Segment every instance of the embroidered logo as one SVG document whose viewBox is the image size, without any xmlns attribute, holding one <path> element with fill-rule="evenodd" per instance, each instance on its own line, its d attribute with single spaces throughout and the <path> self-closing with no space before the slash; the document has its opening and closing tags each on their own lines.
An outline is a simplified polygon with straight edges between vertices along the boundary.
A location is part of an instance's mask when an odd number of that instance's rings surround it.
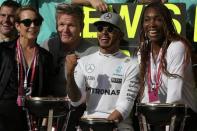
<svg viewBox="0 0 197 131">
<path fill-rule="evenodd" d="M 117 74 L 121 73 L 122 67 L 123 66 L 119 66 L 116 68 L 116 72 Z"/>
<path fill-rule="evenodd" d="M 93 64 L 88 64 L 90 65 L 86 65 L 85 70 L 86 68 L 86 72 L 90 73 L 94 71 L 95 67 Z"/>
<path fill-rule="evenodd" d="M 86 76 L 86 79 L 89 80 L 95 80 L 95 77 L 93 76 Z"/>
<path fill-rule="evenodd" d="M 111 13 L 107 13 L 104 17 L 104 19 L 108 20 L 112 18 L 112 14 Z"/>
<path fill-rule="evenodd" d="M 116 83 L 122 83 L 122 79 L 118 78 L 113 78 L 112 76 L 111 81 L 111 82 Z"/>
</svg>

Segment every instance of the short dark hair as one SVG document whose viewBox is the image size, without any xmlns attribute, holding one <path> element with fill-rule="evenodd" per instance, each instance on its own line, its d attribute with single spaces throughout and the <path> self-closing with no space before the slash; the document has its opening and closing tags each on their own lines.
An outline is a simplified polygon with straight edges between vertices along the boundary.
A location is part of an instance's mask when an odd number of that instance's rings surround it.
<svg viewBox="0 0 197 131">
<path fill-rule="evenodd" d="M 56 8 L 56 21 L 57 19 L 57 15 L 60 14 L 64 14 L 73 15 L 77 16 L 77 17 L 79 20 L 81 26 L 83 29 L 84 24 L 83 20 L 84 22 L 84 14 L 82 8 L 78 5 L 74 4 L 70 4 L 62 3 L 60 4 L 58 4 Z"/>
<path fill-rule="evenodd" d="M 21 5 L 15 1 L 11 0 L 7 0 L 5 1 L 1 4 L 1 8 L 5 6 L 10 7 L 15 9 L 15 10 L 21 7 Z"/>
</svg>

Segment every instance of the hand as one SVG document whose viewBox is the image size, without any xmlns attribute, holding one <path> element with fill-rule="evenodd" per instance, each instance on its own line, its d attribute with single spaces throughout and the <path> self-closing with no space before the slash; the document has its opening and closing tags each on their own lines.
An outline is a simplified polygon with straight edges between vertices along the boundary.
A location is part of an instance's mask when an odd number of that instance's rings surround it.
<svg viewBox="0 0 197 131">
<path fill-rule="evenodd" d="M 167 0 L 161 0 L 162 3 L 167 3 L 169 1 Z"/>
<path fill-rule="evenodd" d="M 123 118 L 120 112 L 116 110 L 115 110 L 109 115 L 110 116 L 106 119 L 111 120 L 117 122 L 121 122 L 119 121 L 123 120 Z"/>
<path fill-rule="evenodd" d="M 92 7 L 93 7 L 98 10 L 102 12 L 106 12 L 108 8 L 107 4 L 102 0 L 88 0 Z"/>
<path fill-rule="evenodd" d="M 76 64 L 77 66 L 77 60 L 80 58 L 75 54 L 70 54 L 66 56 L 66 60 L 65 63 L 66 67 L 65 67 L 67 70 L 67 74 L 72 74 L 74 71 Z"/>
</svg>

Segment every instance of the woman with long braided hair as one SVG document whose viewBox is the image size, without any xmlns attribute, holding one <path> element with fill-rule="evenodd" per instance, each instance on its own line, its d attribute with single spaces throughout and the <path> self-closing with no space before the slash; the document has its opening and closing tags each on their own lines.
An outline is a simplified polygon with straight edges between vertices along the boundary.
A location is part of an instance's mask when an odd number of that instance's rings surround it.
<svg viewBox="0 0 197 131">
<path fill-rule="evenodd" d="M 197 116 L 195 112 L 197 112 L 197 90 L 195 87 L 195 83 L 193 78 L 191 60 L 191 46 L 189 42 L 183 37 L 178 34 L 173 24 L 172 19 L 170 12 L 164 4 L 158 3 L 151 3 L 145 7 L 142 17 L 141 26 L 140 41 L 138 57 L 140 62 L 140 72 L 141 88 L 139 96 L 141 103 L 179 103 L 188 105 L 191 109 L 193 113 Z"/>
</svg>

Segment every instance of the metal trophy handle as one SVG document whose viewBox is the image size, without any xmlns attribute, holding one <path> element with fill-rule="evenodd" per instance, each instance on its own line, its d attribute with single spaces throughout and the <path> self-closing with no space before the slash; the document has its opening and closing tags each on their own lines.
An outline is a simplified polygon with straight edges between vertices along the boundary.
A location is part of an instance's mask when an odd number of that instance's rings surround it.
<svg viewBox="0 0 197 131">
<path fill-rule="evenodd" d="M 52 127 L 53 117 L 53 109 L 49 109 L 48 122 L 47 131 L 52 131 Z"/>
<path fill-rule="evenodd" d="M 104 118 L 81 118 L 79 123 L 79 127 L 78 127 L 77 131 L 117 131 L 117 123 L 113 121 L 108 120 Z"/>
<path fill-rule="evenodd" d="M 69 103 L 68 99 L 64 98 L 46 97 L 32 97 L 30 98 L 26 98 L 25 102 L 25 106 L 28 111 L 30 116 L 34 116 L 35 117 L 43 120 L 43 118 L 47 118 L 47 131 L 52 131 L 53 123 L 53 118 L 59 118 L 66 115 L 69 109 L 68 110 Z M 38 124 L 36 126 L 37 129 L 36 130 L 40 130 L 40 129 L 42 125 Z M 30 120 L 30 125 L 32 125 L 32 123 L 36 123 L 34 121 Z M 29 129 L 35 130 L 34 129 L 31 128 L 33 127 L 29 127 Z M 39 121 L 38 123 L 40 123 Z"/>
<path fill-rule="evenodd" d="M 179 129 L 179 131 L 183 131 L 184 129 L 185 122 L 187 115 L 187 106 L 182 104 L 171 104 L 165 103 L 167 104 L 153 103 L 137 103 L 136 108 L 137 113 L 139 121 L 140 127 L 140 131 L 164 131 L 168 130 L 169 131 L 173 131 Z"/>
</svg>

